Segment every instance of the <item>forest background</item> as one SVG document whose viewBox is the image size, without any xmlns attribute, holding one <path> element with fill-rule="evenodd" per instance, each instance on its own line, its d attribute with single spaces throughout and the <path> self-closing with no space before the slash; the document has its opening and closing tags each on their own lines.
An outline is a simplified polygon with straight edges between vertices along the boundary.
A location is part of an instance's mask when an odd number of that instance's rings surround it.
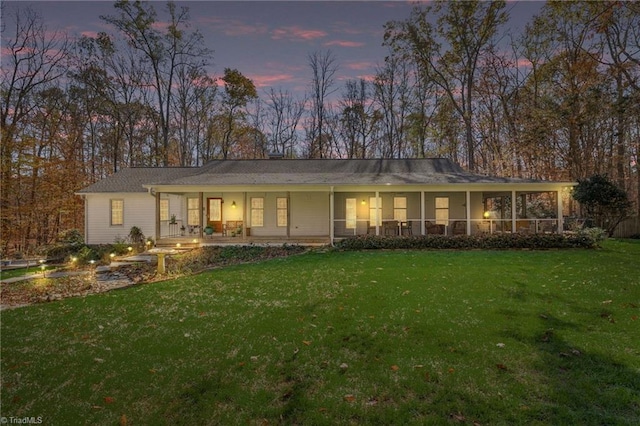
<svg viewBox="0 0 640 426">
<path fill-rule="evenodd" d="M 605 175 L 626 191 L 640 213 L 640 180 L 638 157 L 640 150 L 640 3 L 615 1 L 589 2 L 547 2 L 518 35 L 508 32 L 509 15 L 504 1 L 419 3 L 405 20 L 387 22 L 381 43 L 389 48 L 373 79 L 335 80 L 340 65 L 331 50 L 308 52 L 309 86 L 303 97 L 275 87 L 260 95 L 253 82 L 237 69 L 225 68 L 221 77 L 209 74 L 214 52 L 190 19 L 188 9 L 177 3 L 116 1 L 111 15 L 100 17 L 113 31 L 76 39 L 46 26 L 46 20 L 29 7 L 2 11 L 1 126 L 1 252 L 27 252 L 55 240 L 63 230 L 83 229 L 84 203 L 74 192 L 125 167 L 199 166 L 212 159 L 268 158 L 269 153 L 281 153 L 287 158 L 406 158 L 447 157 L 473 172 L 500 176 L 572 181 L 598 174 Z"/>
</svg>

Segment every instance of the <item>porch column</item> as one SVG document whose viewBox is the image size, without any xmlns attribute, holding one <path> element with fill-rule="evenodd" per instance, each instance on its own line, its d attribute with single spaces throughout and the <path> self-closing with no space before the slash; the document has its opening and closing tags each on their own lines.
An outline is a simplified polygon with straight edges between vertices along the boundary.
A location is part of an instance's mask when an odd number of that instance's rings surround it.
<svg viewBox="0 0 640 426">
<path fill-rule="evenodd" d="M 332 185 L 330 188 L 329 200 L 330 206 L 330 242 L 333 246 L 334 238 L 334 188 Z"/>
<path fill-rule="evenodd" d="M 562 234 L 564 229 L 563 226 L 563 209 L 562 192 L 563 191 L 559 190 L 556 192 L 557 200 L 557 233 Z"/>
<path fill-rule="evenodd" d="M 286 195 L 287 201 L 287 219 L 286 234 L 287 238 L 290 238 L 291 215 L 290 198 L 290 191 L 287 191 Z"/>
<path fill-rule="evenodd" d="M 199 191 L 198 202 L 199 219 L 198 226 L 199 224 L 199 238 L 202 239 L 204 234 L 203 227 L 204 229 L 203 222 L 203 201 L 204 193 Z"/>
<path fill-rule="evenodd" d="M 242 237 L 245 238 L 251 235 L 247 235 L 248 217 L 248 200 L 247 193 L 246 190 L 243 194 L 243 199 L 244 197 L 243 204 L 243 221 L 244 225 L 242 231 Z"/>
<path fill-rule="evenodd" d="M 511 196 L 511 217 L 512 215 L 511 224 L 511 232 L 514 233 L 516 232 L 516 228 L 517 204 L 516 191 L 512 189 Z"/>
<path fill-rule="evenodd" d="M 381 214 L 382 214 L 381 202 L 379 194 L 379 191 L 375 191 L 376 207 L 376 236 L 380 236 L 380 224 L 382 220 Z"/>
<path fill-rule="evenodd" d="M 160 217 L 160 192 L 156 191 L 155 196 L 156 211 L 155 218 L 155 233 L 156 235 L 155 237 L 156 243 L 161 236 Z"/>
<path fill-rule="evenodd" d="M 425 192 L 421 190 L 420 195 L 420 201 L 421 205 L 420 210 L 420 218 L 421 222 L 420 225 L 421 235 L 425 235 L 426 233 L 425 218 Z"/>
<path fill-rule="evenodd" d="M 471 201 L 470 192 L 468 189 L 466 192 L 466 222 L 467 227 L 466 231 L 467 235 L 471 235 L 472 224 L 471 223 Z"/>
</svg>

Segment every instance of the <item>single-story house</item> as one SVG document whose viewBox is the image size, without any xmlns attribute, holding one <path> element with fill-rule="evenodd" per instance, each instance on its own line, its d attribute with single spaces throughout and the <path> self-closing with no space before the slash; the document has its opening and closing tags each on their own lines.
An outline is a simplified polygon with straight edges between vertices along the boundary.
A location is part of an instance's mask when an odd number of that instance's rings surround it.
<svg viewBox="0 0 640 426">
<path fill-rule="evenodd" d="M 126 238 L 132 226 L 138 226 L 145 235 L 162 245 L 191 242 L 199 244 L 238 244 L 251 242 L 272 243 L 329 244 L 340 238 L 363 234 L 386 235 L 468 234 L 506 232 L 557 232 L 563 229 L 563 207 L 574 182 L 556 182 L 485 176 L 467 172 L 448 159 L 294 159 L 214 160 L 200 167 L 134 168 L 124 169 L 79 191 L 85 201 L 85 239 L 88 244 L 103 244 Z M 532 208 L 543 201 L 546 209 Z"/>
</svg>

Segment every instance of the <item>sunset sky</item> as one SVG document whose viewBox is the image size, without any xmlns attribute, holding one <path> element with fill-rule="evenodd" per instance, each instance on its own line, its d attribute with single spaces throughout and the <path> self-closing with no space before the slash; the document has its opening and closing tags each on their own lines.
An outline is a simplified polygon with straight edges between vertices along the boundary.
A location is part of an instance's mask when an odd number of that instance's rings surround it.
<svg viewBox="0 0 640 426">
<path fill-rule="evenodd" d="M 373 77 L 377 66 L 381 65 L 388 50 L 382 46 L 384 24 L 390 20 L 403 20 L 408 17 L 413 6 L 410 2 L 372 1 L 292 1 L 286 2 L 264 1 L 178 1 L 177 5 L 189 7 L 193 26 L 203 34 L 207 47 L 214 51 L 213 62 L 210 72 L 213 76 L 221 76 L 225 68 L 235 68 L 253 80 L 261 95 L 270 87 L 286 89 L 300 95 L 307 90 L 311 73 L 308 63 L 308 55 L 314 52 L 330 49 L 336 58 L 339 69 L 336 78 L 338 84 L 348 79 Z M 44 18 L 48 30 L 63 30 L 73 37 L 98 34 L 101 30 L 113 34 L 115 30 L 100 19 L 101 15 L 114 15 L 116 11 L 111 1 L 51 1 L 29 2 L 4 1 L 4 14 L 16 7 L 30 6 Z M 509 28 L 518 33 L 544 3 L 540 2 L 509 2 L 507 7 L 511 16 Z M 163 17 L 165 2 L 153 1 L 159 16 Z"/>
</svg>

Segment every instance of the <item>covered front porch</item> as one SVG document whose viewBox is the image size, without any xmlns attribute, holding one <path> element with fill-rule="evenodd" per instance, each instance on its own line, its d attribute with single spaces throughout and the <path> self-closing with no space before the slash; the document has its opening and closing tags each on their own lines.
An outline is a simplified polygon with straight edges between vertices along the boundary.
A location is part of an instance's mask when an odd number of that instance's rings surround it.
<svg viewBox="0 0 640 426">
<path fill-rule="evenodd" d="M 157 207 L 156 227 L 157 245 L 187 245 L 299 244 L 304 245 L 325 245 L 339 239 L 360 235 L 400 236 L 437 234 L 450 236 L 504 233 L 555 233 L 564 231 L 565 201 L 569 196 L 569 189 L 540 183 L 536 186 L 522 184 L 506 191 L 504 185 L 485 185 L 465 190 L 452 190 L 451 186 L 443 187 L 385 187 L 355 188 L 319 187 L 287 191 L 275 190 L 236 190 L 155 193 Z"/>
</svg>

